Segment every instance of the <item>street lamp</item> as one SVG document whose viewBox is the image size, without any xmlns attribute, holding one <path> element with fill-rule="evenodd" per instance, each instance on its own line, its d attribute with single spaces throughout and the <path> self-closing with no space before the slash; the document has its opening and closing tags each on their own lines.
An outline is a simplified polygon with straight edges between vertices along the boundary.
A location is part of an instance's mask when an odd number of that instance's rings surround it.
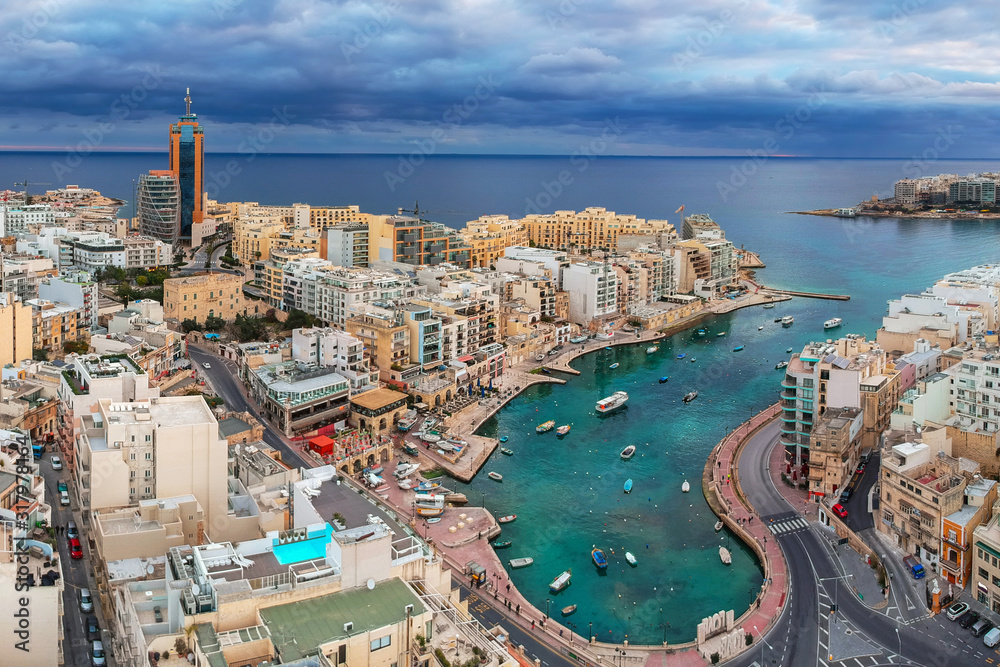
<svg viewBox="0 0 1000 667">
<path fill-rule="evenodd" d="M 591 642 L 593 638 L 593 634 L 592 629 L 593 623 L 592 621 L 587 625 L 589 626 L 588 633 L 588 643 L 590 643 Z"/>
<path fill-rule="evenodd" d="M 548 619 L 549 615 L 549 609 L 551 601 L 551 600 L 547 598 L 546 601 L 546 611 L 545 618 Z"/>
<path fill-rule="evenodd" d="M 766 645 L 768 649 L 773 651 L 773 649 L 766 641 L 763 636 L 758 629 L 755 624 L 753 627 L 762 643 L 761 650 L 761 663 L 765 665 L 764 650 L 764 645 Z"/>
<path fill-rule="evenodd" d="M 899 628 L 897 627 L 896 626 L 895 631 L 897 635 L 897 638 L 899 642 L 899 654 L 901 654 L 901 638 L 899 634 Z"/>
<path fill-rule="evenodd" d="M 569 626 L 571 630 L 570 639 L 570 644 L 574 643 L 573 642 L 573 636 L 575 632 L 577 626 L 575 623 L 571 622 L 567 622 L 567 626 Z"/>
</svg>

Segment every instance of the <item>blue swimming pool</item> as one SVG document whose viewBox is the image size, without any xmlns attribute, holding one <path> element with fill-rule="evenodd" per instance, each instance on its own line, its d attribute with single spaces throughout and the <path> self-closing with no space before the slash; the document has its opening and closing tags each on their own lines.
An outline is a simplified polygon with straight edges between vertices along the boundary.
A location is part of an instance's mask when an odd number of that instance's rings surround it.
<svg viewBox="0 0 1000 667">
<path fill-rule="evenodd" d="M 331 524 L 326 524 L 324 529 L 308 533 L 308 539 L 288 544 L 278 544 L 277 540 L 273 540 L 273 553 L 277 561 L 283 565 L 323 558 L 326 553 L 326 545 L 331 540 L 332 528 Z"/>
</svg>

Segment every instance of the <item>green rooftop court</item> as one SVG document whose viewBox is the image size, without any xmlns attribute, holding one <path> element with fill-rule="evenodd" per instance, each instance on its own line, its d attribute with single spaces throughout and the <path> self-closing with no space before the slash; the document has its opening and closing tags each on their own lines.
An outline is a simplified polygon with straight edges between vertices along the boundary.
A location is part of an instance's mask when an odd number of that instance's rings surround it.
<svg viewBox="0 0 1000 667">
<path fill-rule="evenodd" d="M 411 617 L 425 613 L 425 608 L 418 597 L 401 580 L 394 578 L 378 583 L 372 591 L 362 587 L 289 604 L 266 608 L 260 611 L 262 622 L 270 632 L 272 641 L 279 651 L 283 662 L 299 659 L 315 651 L 318 646 L 333 641 L 341 640 L 367 632 L 395 625 L 406 619 L 406 605 L 413 605 Z M 345 623 L 354 623 L 348 632 L 344 628 Z"/>
</svg>

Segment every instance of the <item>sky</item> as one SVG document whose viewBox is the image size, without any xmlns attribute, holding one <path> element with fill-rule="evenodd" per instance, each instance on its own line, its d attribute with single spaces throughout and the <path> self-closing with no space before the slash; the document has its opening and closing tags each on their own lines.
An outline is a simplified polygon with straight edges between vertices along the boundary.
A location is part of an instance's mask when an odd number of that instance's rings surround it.
<svg viewBox="0 0 1000 667">
<path fill-rule="evenodd" d="M 534 0 L 392 0 L 372 2 L 321 0 L 189 0 L 126 2 L 118 0 L 25 0 L 5 6 L 0 22 L 0 69 L 6 77 L 0 96 L 0 149 L 166 150 L 167 125 L 183 113 L 187 86 L 210 152 L 420 153 L 658 155 L 794 155 L 822 157 L 987 158 L 997 153 L 999 138 L 1000 2 L 951 3 L 944 0 Z"/>
</svg>

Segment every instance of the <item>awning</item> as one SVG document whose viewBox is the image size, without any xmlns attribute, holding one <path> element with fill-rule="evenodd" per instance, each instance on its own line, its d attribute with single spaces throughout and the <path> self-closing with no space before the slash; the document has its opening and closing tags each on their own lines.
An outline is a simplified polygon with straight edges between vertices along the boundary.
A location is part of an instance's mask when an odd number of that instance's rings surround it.
<svg viewBox="0 0 1000 667">
<path fill-rule="evenodd" d="M 474 361 L 474 357 L 470 355 L 464 355 L 466 356 L 457 357 L 456 360 L 457 361 L 465 363 L 473 362 Z"/>
<path fill-rule="evenodd" d="M 977 586 L 980 591 L 984 593 L 989 593 L 989 590 L 987 586 L 981 582 L 977 582 Z"/>
</svg>

